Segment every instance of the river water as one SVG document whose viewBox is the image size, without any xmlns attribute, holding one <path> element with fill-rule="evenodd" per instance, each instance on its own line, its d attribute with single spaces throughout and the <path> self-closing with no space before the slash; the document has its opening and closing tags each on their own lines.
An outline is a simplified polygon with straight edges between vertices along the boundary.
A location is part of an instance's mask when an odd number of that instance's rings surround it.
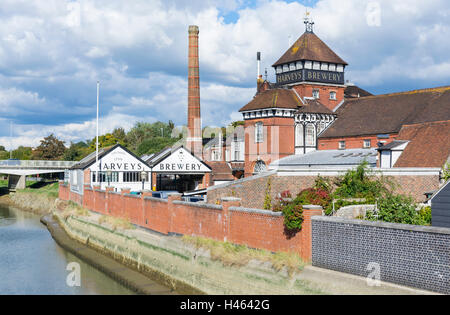
<svg viewBox="0 0 450 315">
<path fill-rule="evenodd" d="M 17 294 L 34 295 L 38 294 L 51 295 L 89 295 L 93 294 L 104 295 L 117 295 L 134 294 L 133 292 L 115 281 L 96 269 L 85 263 L 60 247 L 55 243 L 45 226 L 40 223 L 39 216 L 27 213 L 17 209 L 0 205 L 0 294 Z M 72 270 L 67 271 L 67 265 L 73 262 L 80 264 L 81 285 L 72 287 L 66 284 L 67 278 L 72 279 L 71 274 Z"/>
</svg>

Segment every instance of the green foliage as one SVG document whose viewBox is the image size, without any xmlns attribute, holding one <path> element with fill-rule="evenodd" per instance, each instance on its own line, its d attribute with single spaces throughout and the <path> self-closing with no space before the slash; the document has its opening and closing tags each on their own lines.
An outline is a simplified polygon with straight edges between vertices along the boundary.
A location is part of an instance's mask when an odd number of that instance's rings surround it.
<svg viewBox="0 0 450 315">
<path fill-rule="evenodd" d="M 334 195 L 337 198 L 368 198 L 373 199 L 381 197 L 389 191 L 388 185 L 393 185 L 383 178 L 375 178 L 374 175 L 368 166 L 368 162 L 364 161 L 355 169 L 350 170 L 336 181 L 337 188 Z"/>
<path fill-rule="evenodd" d="M 272 209 L 272 205 L 271 188 L 271 179 L 269 178 L 267 182 L 265 194 L 264 204 L 264 208 L 265 210 L 269 210 Z"/>
<path fill-rule="evenodd" d="M 4 149 L 4 146 L 3 148 L 2 146 L 3 150 L 0 150 L 0 160 L 4 160 L 9 159 L 10 155 L 9 152 Z"/>
<path fill-rule="evenodd" d="M 419 211 L 419 215 L 421 219 L 425 224 L 423 225 L 431 225 L 432 221 L 432 210 L 430 206 L 426 206 L 428 207 L 424 207 Z"/>
<path fill-rule="evenodd" d="M 417 206 L 411 198 L 406 196 L 390 194 L 381 199 L 378 205 L 378 211 L 376 215 L 370 211 L 367 213 L 366 218 L 373 221 L 377 220 L 387 222 L 394 223 L 418 225 L 428 225 L 431 221 L 431 214 L 426 209 L 421 213 L 416 210 Z M 428 219 L 428 213 L 430 216 Z"/>
<path fill-rule="evenodd" d="M 329 207 L 332 201 L 332 198 L 329 192 L 319 187 L 312 187 L 314 188 L 309 188 L 301 191 L 294 200 L 294 203 L 298 204 L 307 205 L 318 205 L 325 209 Z"/>
<path fill-rule="evenodd" d="M 31 160 L 33 157 L 33 151 L 31 147 L 27 147 L 19 146 L 18 148 L 12 151 L 12 157 L 13 159 L 26 160 Z M 9 159 L 9 152 L 7 158 Z"/>
<path fill-rule="evenodd" d="M 300 204 L 293 203 L 289 203 L 288 205 L 284 207 L 282 211 L 284 216 L 284 223 L 285 227 L 288 231 L 292 231 L 296 232 L 301 230 L 303 221 L 304 221 L 303 212 L 303 206 Z"/>
<path fill-rule="evenodd" d="M 125 145 L 124 141 L 117 138 L 112 134 L 111 133 L 107 133 L 107 134 L 99 136 L 98 141 L 99 145 L 99 149 L 113 146 L 117 144 Z M 92 152 L 96 150 L 96 138 L 93 138 L 90 144 L 89 148 Z"/>
<path fill-rule="evenodd" d="M 79 161 L 93 151 L 85 142 L 81 142 L 75 143 L 72 142 L 70 146 L 66 151 L 64 155 L 63 159 L 67 161 Z"/>
<path fill-rule="evenodd" d="M 445 167 L 443 169 L 443 178 L 446 183 L 449 179 L 450 181 L 450 162 L 448 163 L 446 163 Z"/>
<path fill-rule="evenodd" d="M 137 122 L 133 128 L 127 133 L 125 140 L 129 149 L 134 152 L 137 153 L 140 145 L 145 141 L 157 138 L 172 139 L 172 131 L 175 125 L 171 122 L 167 123 L 160 122 L 150 123 L 141 122 Z M 144 153 L 148 153 L 151 149 L 144 150 L 141 147 L 141 152 L 148 151 Z M 158 152 L 155 148 L 153 151 Z"/>
<path fill-rule="evenodd" d="M 40 140 L 41 144 L 33 151 L 33 159 L 38 160 L 59 160 L 63 158 L 66 148 L 63 141 L 59 140 L 52 134 L 42 140 Z"/>
<path fill-rule="evenodd" d="M 178 140 L 179 139 L 173 138 L 154 137 L 145 140 L 138 146 L 137 151 L 136 153 L 140 156 L 147 154 L 157 153 L 158 152 L 169 146 L 171 146 L 175 144 Z"/>
</svg>

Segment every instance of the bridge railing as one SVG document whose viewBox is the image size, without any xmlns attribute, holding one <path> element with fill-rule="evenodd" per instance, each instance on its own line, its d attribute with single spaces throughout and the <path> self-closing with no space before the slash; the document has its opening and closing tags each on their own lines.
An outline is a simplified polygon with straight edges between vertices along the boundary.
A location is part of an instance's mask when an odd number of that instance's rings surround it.
<svg viewBox="0 0 450 315">
<path fill-rule="evenodd" d="M 0 160 L 0 167 L 17 167 L 38 168 L 42 167 L 49 168 L 69 168 L 78 162 L 70 161 L 54 161 L 24 160 Z"/>
</svg>

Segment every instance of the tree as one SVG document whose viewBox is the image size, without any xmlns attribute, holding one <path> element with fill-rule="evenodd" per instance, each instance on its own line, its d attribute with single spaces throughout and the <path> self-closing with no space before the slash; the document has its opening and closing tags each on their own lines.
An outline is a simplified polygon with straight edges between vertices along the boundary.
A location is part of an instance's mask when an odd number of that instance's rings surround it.
<svg viewBox="0 0 450 315">
<path fill-rule="evenodd" d="M 33 149 L 30 147 L 19 146 L 18 148 L 12 151 L 12 158 L 22 160 L 31 160 L 33 157 Z M 8 157 L 9 159 L 9 155 L 8 153 Z"/>
<path fill-rule="evenodd" d="M 172 146 L 179 140 L 176 138 L 170 138 L 156 137 L 154 138 L 150 138 L 146 140 L 143 141 L 139 146 L 137 150 L 137 155 L 141 156 L 145 154 L 149 154 L 156 153 L 162 150 L 167 147 Z"/>
<path fill-rule="evenodd" d="M 172 139 L 172 131 L 174 128 L 174 123 L 169 121 L 169 123 L 157 122 L 153 123 L 137 122 L 133 128 L 129 131 L 126 137 L 126 140 L 128 148 L 135 153 L 142 152 L 151 150 L 148 148 L 139 150 L 139 148 L 143 143 L 145 141 L 149 141 L 156 138 L 161 139 L 159 140 L 166 139 L 162 142 L 167 143 L 175 143 L 167 139 Z M 149 143 L 156 144 L 154 140 L 153 142 L 146 142 L 148 147 Z M 156 147 L 160 148 L 161 144 Z M 157 149 L 153 149 L 150 151 L 154 151 Z"/>
<path fill-rule="evenodd" d="M 78 161 L 82 159 L 90 153 L 93 151 L 90 148 L 85 142 L 81 141 L 77 143 L 74 143 L 72 141 L 70 146 L 66 151 L 63 157 L 64 160 L 69 161 Z"/>
<path fill-rule="evenodd" d="M 41 144 L 34 150 L 32 155 L 33 159 L 40 160 L 55 160 L 62 159 L 67 148 L 65 147 L 64 142 L 58 139 L 52 134 L 42 140 L 40 140 Z"/>
<path fill-rule="evenodd" d="M 126 141 L 126 134 L 124 129 L 120 127 L 119 128 L 115 128 L 112 133 L 113 136 L 117 139 L 123 142 L 124 144 Z"/>
<path fill-rule="evenodd" d="M 107 134 L 99 136 L 98 140 L 99 144 L 99 149 L 108 147 L 113 146 L 117 144 L 125 145 L 125 144 L 124 140 L 121 140 L 117 138 L 112 134 L 111 133 L 107 133 Z M 94 139 L 90 142 L 90 150 L 96 151 L 96 138 L 92 138 Z"/>
</svg>

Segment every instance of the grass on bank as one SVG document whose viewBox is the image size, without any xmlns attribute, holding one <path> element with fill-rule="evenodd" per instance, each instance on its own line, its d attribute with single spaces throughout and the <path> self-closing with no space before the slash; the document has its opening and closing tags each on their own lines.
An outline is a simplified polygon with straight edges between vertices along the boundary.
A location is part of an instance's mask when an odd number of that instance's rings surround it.
<svg viewBox="0 0 450 315">
<path fill-rule="evenodd" d="M 210 251 L 211 259 L 213 260 L 222 262 L 226 266 L 245 266 L 252 260 L 256 260 L 264 262 L 270 262 L 274 271 L 280 271 L 284 269 L 287 271 L 289 276 L 301 271 L 306 264 L 296 253 L 285 253 L 283 252 L 273 253 L 266 250 L 256 249 L 252 249 L 246 246 L 232 244 L 228 242 L 222 242 L 206 238 L 189 236 L 186 235 L 182 237 L 183 241 L 196 247 L 197 249 L 202 248 Z"/>
</svg>

